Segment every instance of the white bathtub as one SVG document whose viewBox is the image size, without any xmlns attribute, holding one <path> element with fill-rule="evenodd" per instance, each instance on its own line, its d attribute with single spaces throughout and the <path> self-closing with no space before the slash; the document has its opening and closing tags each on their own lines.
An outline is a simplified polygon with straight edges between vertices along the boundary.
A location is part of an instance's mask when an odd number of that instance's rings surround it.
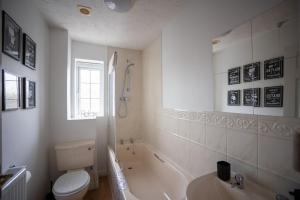
<svg viewBox="0 0 300 200">
<path fill-rule="evenodd" d="M 186 190 L 188 183 L 188 179 L 181 172 L 168 162 L 164 156 L 143 143 L 133 144 L 129 144 L 119 145 L 117 148 L 117 160 L 113 151 L 109 149 L 109 159 L 110 179 L 112 184 L 114 199 L 119 200 L 137 200 L 135 199 L 144 200 L 182 200 L 186 199 Z"/>
</svg>

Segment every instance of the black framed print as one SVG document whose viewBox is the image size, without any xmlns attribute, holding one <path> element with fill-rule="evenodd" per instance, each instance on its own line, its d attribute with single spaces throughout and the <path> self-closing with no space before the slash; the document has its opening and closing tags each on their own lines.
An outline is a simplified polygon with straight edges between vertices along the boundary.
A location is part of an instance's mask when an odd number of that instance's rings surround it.
<svg viewBox="0 0 300 200">
<path fill-rule="evenodd" d="M 243 66 L 243 78 L 244 82 L 250 82 L 260 80 L 260 62 L 257 62 L 249 64 Z"/>
<path fill-rule="evenodd" d="M 265 80 L 269 79 L 282 78 L 284 75 L 284 57 L 277 57 L 279 58 L 275 58 L 264 61 L 264 78 Z"/>
<path fill-rule="evenodd" d="M 22 30 L 20 26 L 4 11 L 2 11 L 2 52 L 7 55 L 16 60 L 19 61 L 21 56 L 21 42 Z"/>
<path fill-rule="evenodd" d="M 248 89 L 244 89 L 243 92 L 243 105 L 246 106 L 260 107 L 260 94 L 261 92 L 260 88 L 250 88 Z"/>
<path fill-rule="evenodd" d="M 23 35 L 23 64 L 28 67 L 32 69 L 36 69 L 36 44 L 25 32 Z"/>
<path fill-rule="evenodd" d="M 35 108 L 36 106 L 36 83 L 33 81 L 28 80 L 27 78 L 23 78 L 22 80 L 23 92 L 23 108 L 26 109 L 31 108 Z"/>
<path fill-rule="evenodd" d="M 227 102 L 228 106 L 239 106 L 240 104 L 240 90 L 232 90 L 228 91 L 228 97 Z"/>
<path fill-rule="evenodd" d="M 2 109 L 3 111 L 16 110 L 19 108 L 20 104 L 20 81 L 19 77 L 4 70 L 2 70 Z"/>
<path fill-rule="evenodd" d="M 283 105 L 283 86 L 275 86 L 271 87 L 265 87 L 264 90 L 264 106 L 267 107 L 282 107 Z"/>
<path fill-rule="evenodd" d="M 235 68 L 229 69 L 228 72 L 228 85 L 240 84 L 240 71 L 241 67 L 237 67 Z"/>
</svg>

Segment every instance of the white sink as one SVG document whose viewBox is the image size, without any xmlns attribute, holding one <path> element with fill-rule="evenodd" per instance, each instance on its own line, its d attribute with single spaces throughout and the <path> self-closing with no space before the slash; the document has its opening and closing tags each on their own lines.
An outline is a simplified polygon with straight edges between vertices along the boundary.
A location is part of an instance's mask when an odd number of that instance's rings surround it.
<svg viewBox="0 0 300 200">
<path fill-rule="evenodd" d="M 244 189 L 240 189 L 236 187 L 233 188 L 229 182 L 225 182 L 221 180 L 217 177 L 216 173 L 211 173 L 197 178 L 190 183 L 187 188 L 187 200 L 275 200 L 275 193 L 268 190 L 249 181 L 245 181 L 244 185 Z"/>
</svg>

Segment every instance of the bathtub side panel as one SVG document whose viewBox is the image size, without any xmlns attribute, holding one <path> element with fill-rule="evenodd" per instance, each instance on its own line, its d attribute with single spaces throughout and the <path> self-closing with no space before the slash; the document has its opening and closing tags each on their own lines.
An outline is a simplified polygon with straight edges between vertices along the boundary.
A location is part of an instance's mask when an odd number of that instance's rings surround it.
<svg viewBox="0 0 300 200">
<path fill-rule="evenodd" d="M 115 156 L 111 149 L 108 149 L 108 159 L 106 160 L 110 161 L 108 163 L 109 181 L 109 182 L 111 189 L 113 200 L 126 200 L 126 197 L 125 197 L 123 192 L 121 188 L 120 189 L 118 174 L 118 168 L 120 167 L 115 166 Z"/>
</svg>

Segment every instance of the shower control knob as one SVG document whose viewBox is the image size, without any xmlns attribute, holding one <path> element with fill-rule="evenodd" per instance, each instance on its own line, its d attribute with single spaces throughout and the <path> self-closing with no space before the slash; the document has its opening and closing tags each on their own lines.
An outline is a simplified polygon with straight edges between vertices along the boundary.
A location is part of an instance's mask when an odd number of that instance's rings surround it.
<svg viewBox="0 0 300 200">
<path fill-rule="evenodd" d="M 129 98 L 127 97 L 120 97 L 120 101 L 124 101 L 124 102 L 128 101 Z"/>
</svg>

